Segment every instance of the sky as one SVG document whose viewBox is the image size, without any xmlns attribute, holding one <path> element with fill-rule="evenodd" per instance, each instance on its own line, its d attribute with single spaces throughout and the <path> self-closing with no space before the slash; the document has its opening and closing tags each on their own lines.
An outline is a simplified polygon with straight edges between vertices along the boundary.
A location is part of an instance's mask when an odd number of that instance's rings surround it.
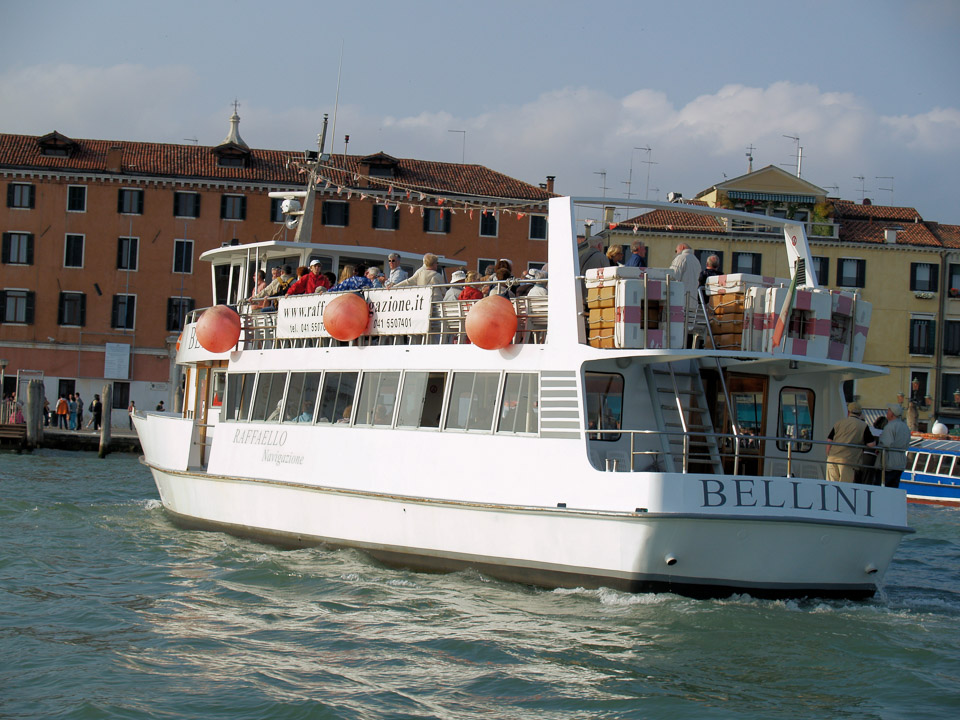
<svg viewBox="0 0 960 720">
<path fill-rule="evenodd" d="M 662 199 L 674 191 L 686 197 L 747 172 L 749 150 L 755 170 L 773 164 L 796 173 L 798 148 L 802 148 L 801 177 L 843 199 L 917 208 L 923 219 L 960 225 L 960 0 L 883 0 L 676 2 L 539 0 L 310 2 L 71 0 L 0 0 L 0 132 L 42 135 L 55 130 L 76 138 L 218 145 L 226 136 L 235 100 L 239 105 L 240 135 L 250 147 L 294 151 L 314 149 L 324 113 L 330 114 L 332 151 L 360 154 L 382 151 L 396 157 L 479 164 L 535 185 L 554 175 L 561 194 Z"/>
</svg>

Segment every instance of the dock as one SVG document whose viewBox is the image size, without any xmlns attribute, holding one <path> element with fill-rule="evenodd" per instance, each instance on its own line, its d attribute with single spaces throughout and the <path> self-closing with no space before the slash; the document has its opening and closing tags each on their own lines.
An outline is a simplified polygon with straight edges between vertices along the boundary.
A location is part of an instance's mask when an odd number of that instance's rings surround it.
<svg viewBox="0 0 960 720">
<path fill-rule="evenodd" d="M 92 430 L 73 431 L 44 426 L 42 439 L 39 444 L 39 448 L 75 451 L 89 451 L 98 452 L 100 443 L 100 433 Z M 26 450 L 26 424 L 5 423 L 0 425 L 0 449 L 21 452 Z M 139 438 L 134 430 L 120 429 L 115 427 L 111 429 L 110 452 L 119 452 L 138 453 L 142 452 Z"/>
</svg>

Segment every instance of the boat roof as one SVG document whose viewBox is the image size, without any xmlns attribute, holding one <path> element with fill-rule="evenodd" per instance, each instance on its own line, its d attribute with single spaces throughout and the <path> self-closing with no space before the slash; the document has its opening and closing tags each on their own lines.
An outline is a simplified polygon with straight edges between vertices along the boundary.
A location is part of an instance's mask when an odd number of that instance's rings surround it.
<svg viewBox="0 0 960 720">
<path fill-rule="evenodd" d="M 910 444 L 909 449 L 916 451 L 930 451 L 945 454 L 960 454 L 960 439 L 952 439 L 913 437 Z"/>
<path fill-rule="evenodd" d="M 252 255 L 257 255 L 261 258 L 280 257 L 295 255 L 305 256 L 314 255 L 325 255 L 346 256 L 374 261 L 385 265 L 388 255 L 394 253 L 399 255 L 403 264 L 412 264 L 418 267 L 422 262 L 423 254 L 372 246 L 342 245 L 271 240 L 233 245 L 229 244 L 206 251 L 200 255 L 200 259 L 213 263 L 223 263 L 243 260 Z M 437 254 L 440 267 L 465 267 L 467 262 L 460 260 Z"/>
</svg>

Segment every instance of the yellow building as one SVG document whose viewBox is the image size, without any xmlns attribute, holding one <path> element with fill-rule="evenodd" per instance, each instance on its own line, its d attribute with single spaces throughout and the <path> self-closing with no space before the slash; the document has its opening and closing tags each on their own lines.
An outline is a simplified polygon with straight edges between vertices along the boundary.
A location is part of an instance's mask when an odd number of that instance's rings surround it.
<svg viewBox="0 0 960 720">
<path fill-rule="evenodd" d="M 805 223 L 819 285 L 857 291 L 874 306 L 864 361 L 890 369 L 890 375 L 845 383 L 844 392 L 867 408 L 879 409 L 897 401 L 898 392 L 910 397 L 912 381 L 918 380 L 921 430 L 938 418 L 950 425 L 960 425 L 960 387 L 960 227 L 926 222 L 914 208 L 877 206 L 866 200 L 861 204 L 828 197 L 824 190 L 777 167 L 770 166 L 707 188 L 690 201 L 676 200 L 676 210 L 658 209 L 618 223 L 609 223 L 601 234 L 607 244 L 622 244 L 627 258 L 635 241 L 646 244 L 646 260 L 649 267 L 669 267 L 678 241 L 687 242 L 703 263 L 710 254 L 719 256 L 723 273 L 746 273 L 784 278 L 790 277 L 781 228 L 762 224 L 762 215 L 793 219 Z M 760 216 L 756 223 L 737 221 L 727 223 L 683 212 L 684 204 L 699 204 L 740 210 Z"/>
</svg>

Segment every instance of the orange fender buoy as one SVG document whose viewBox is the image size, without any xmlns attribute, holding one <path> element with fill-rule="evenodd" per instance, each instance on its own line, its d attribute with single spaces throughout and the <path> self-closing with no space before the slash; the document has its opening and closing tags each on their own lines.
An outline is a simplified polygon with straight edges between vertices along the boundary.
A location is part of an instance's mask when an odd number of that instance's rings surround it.
<svg viewBox="0 0 960 720">
<path fill-rule="evenodd" d="M 369 325 L 370 315 L 368 304 L 364 298 L 354 293 L 348 293 L 336 298 L 324 306 L 323 317 L 324 327 L 333 338 L 342 341 L 352 341 L 364 333 Z"/>
<path fill-rule="evenodd" d="M 517 331 L 518 319 L 512 302 L 503 296 L 491 295 L 475 303 L 468 311 L 465 322 L 466 334 L 471 342 L 481 348 L 491 350 L 505 348 L 511 344 Z"/>
<path fill-rule="evenodd" d="M 218 305 L 203 312 L 196 326 L 196 339 L 204 349 L 212 353 L 220 353 L 228 351 L 237 344 L 241 330 L 241 324 L 239 315 L 226 305 Z"/>
</svg>

